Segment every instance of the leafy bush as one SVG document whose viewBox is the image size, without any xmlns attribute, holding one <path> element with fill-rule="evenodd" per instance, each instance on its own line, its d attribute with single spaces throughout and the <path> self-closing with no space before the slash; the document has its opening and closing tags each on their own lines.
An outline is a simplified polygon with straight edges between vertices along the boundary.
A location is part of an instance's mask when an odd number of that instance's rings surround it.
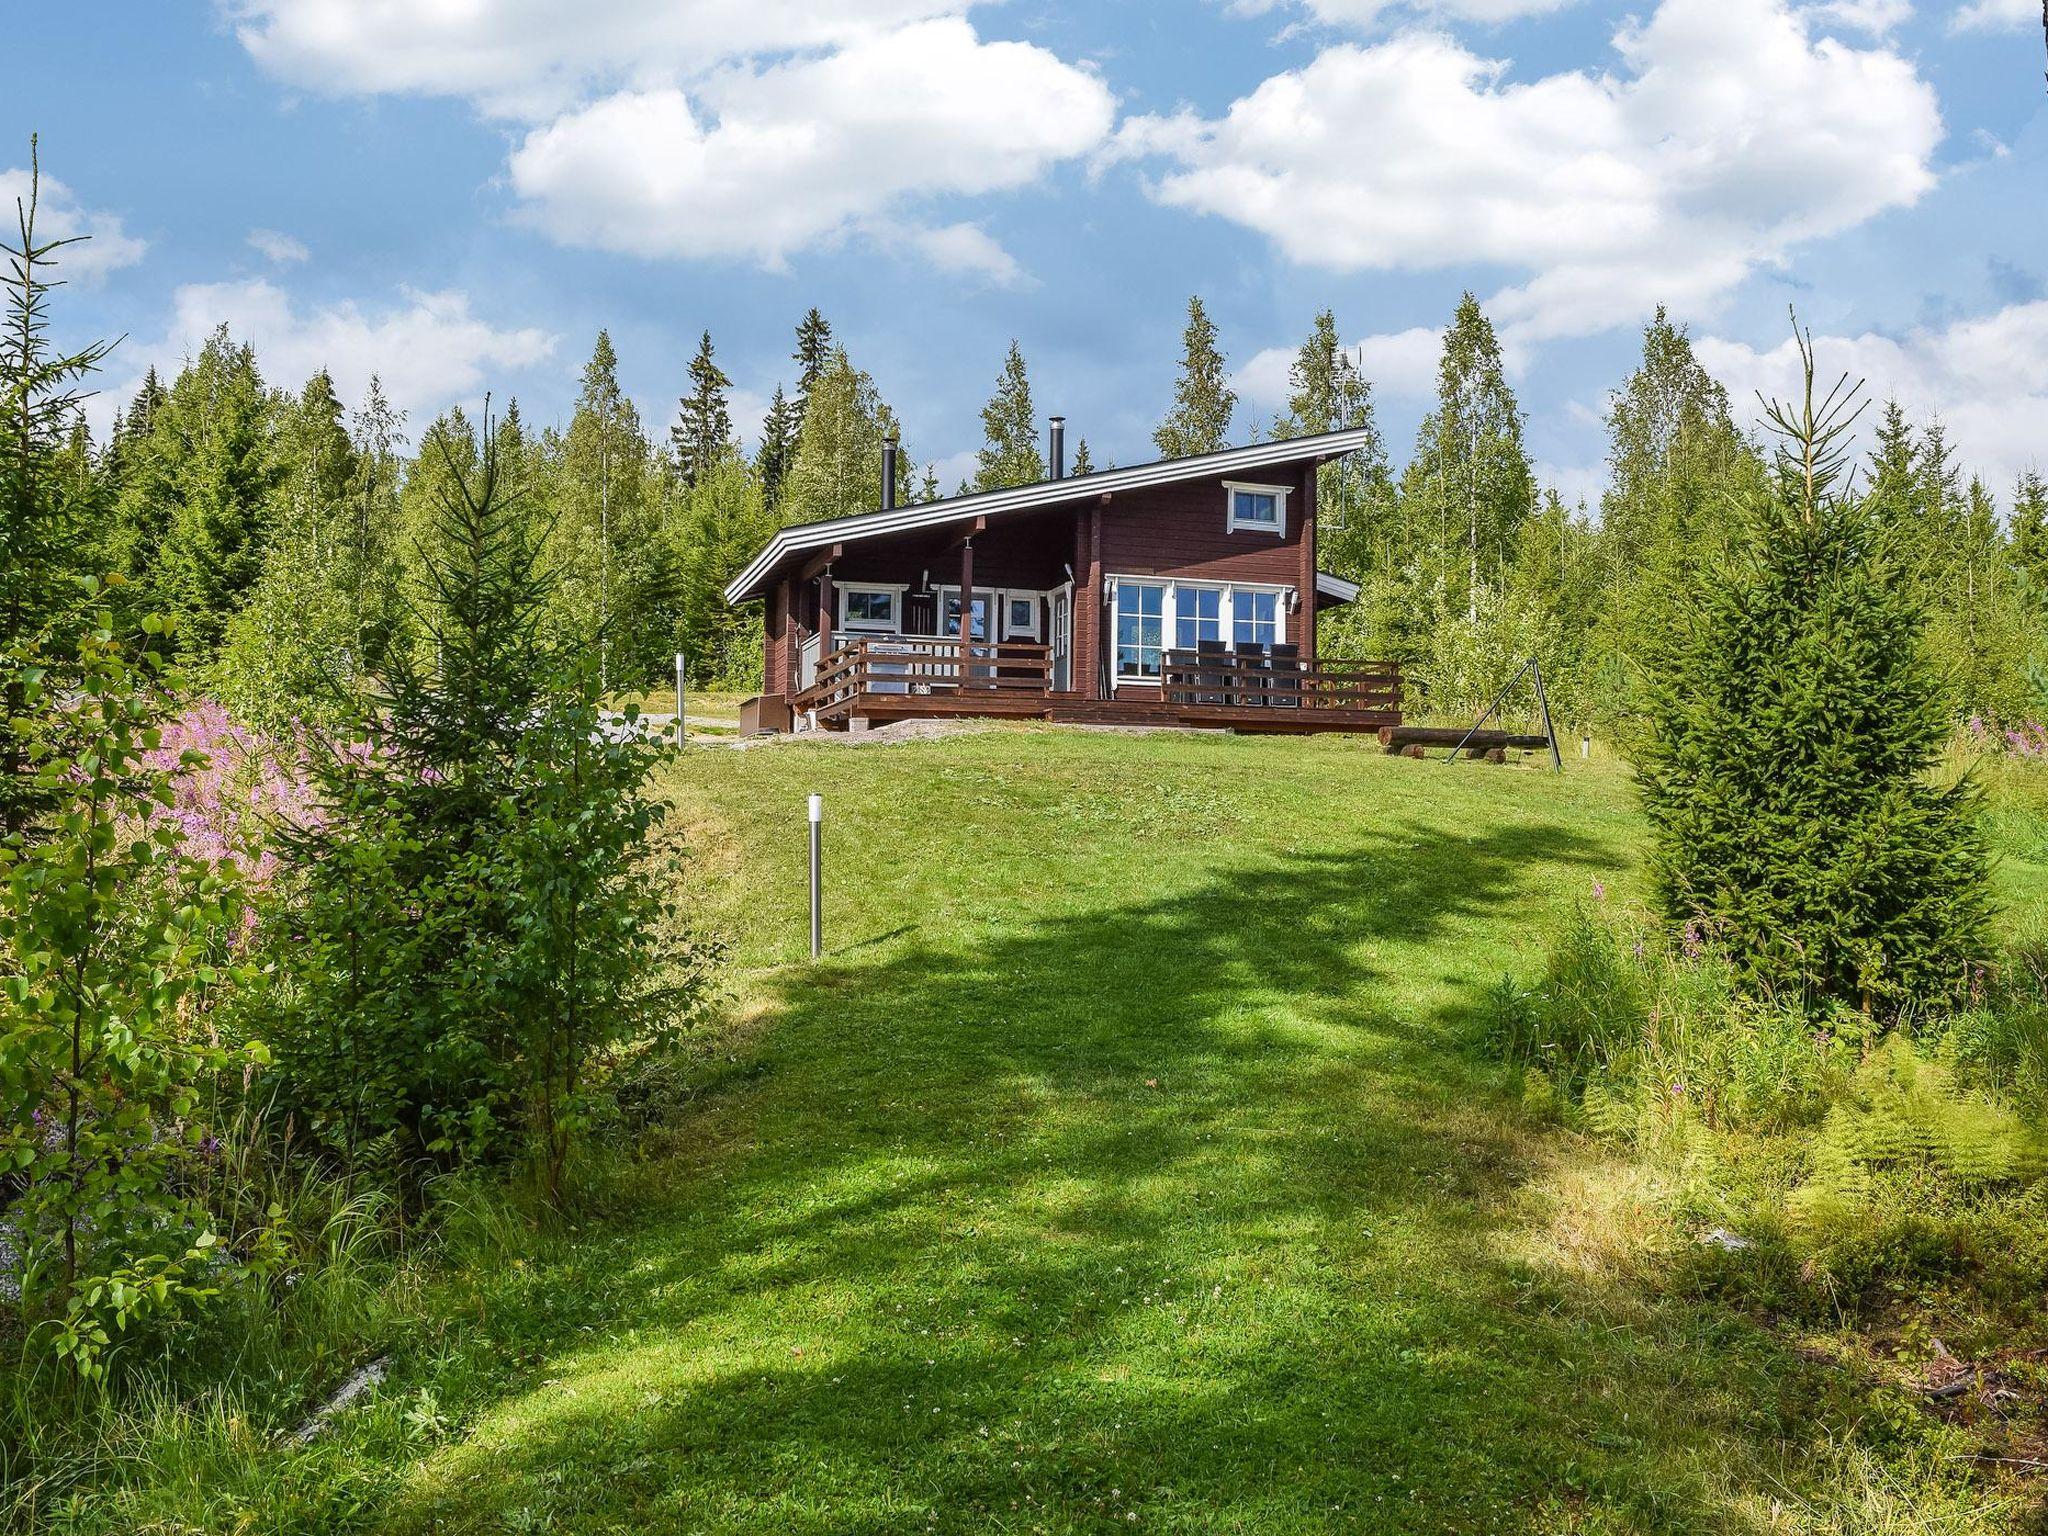
<svg viewBox="0 0 2048 1536">
<path fill-rule="evenodd" d="M 46 813 L 0 843 L 0 1162 L 7 1174 L 5 1233 L 12 1293 L 23 1319 L 85 1376 L 95 1375 L 113 1335 L 143 1316 L 176 1311 L 211 1296 L 262 1245 L 224 1245 L 207 1208 L 192 1192 L 196 1167 L 218 1144 L 207 1119 L 207 1084 L 243 1060 L 253 1067 L 265 1054 L 253 1041 L 235 1053 L 223 1045 L 213 1014 L 236 973 L 224 963 L 240 904 L 235 863 L 186 854 L 174 820 L 176 768 L 152 760 L 163 748 L 151 682 L 162 666 L 154 652 L 130 659 L 104 618 L 79 640 L 62 697 L 39 667 L 11 668 L 7 682 L 38 723 L 33 744 L 37 795 Z M 206 760 L 187 752 L 177 768 L 202 770 Z"/>
</svg>

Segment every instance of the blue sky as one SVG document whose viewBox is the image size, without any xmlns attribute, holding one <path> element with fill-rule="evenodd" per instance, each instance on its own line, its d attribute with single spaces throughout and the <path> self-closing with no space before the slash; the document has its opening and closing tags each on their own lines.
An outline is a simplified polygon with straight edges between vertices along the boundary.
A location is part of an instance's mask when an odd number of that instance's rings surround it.
<svg viewBox="0 0 2048 1536">
<path fill-rule="evenodd" d="M 2002 493 L 2017 469 L 2048 460 L 2048 69 L 2035 0 L 1668 0 L 1627 9 L 1586 0 L 1214 0 L 973 3 L 966 0 L 102 0 L 34 9 L 10 24 L 11 88 L 0 110 L 0 189 L 18 190 L 30 132 L 41 133 L 51 227 L 95 232 L 58 307 L 65 335 L 126 334 L 106 382 L 124 392 L 146 364 L 172 365 L 221 319 L 252 341 L 274 383 L 328 365 L 351 398 L 376 368 L 418 427 L 448 403 L 515 393 L 532 419 L 563 417 L 597 328 L 609 327 L 648 425 L 666 427 L 699 331 L 709 327 L 745 411 L 788 375 L 792 323 L 814 303 L 905 419 L 908 445 L 950 484 L 979 440 L 978 413 L 1011 337 L 1025 349 L 1041 412 L 1062 411 L 1099 458 L 1140 459 L 1168 398 L 1186 296 L 1205 297 L 1240 381 L 1239 437 L 1276 407 L 1287 355 L 1324 304 L 1365 358 L 1398 461 L 1427 402 L 1437 328 L 1469 287 L 1500 324 L 1542 474 L 1572 497 L 1597 493 L 1604 393 L 1626 375 L 1651 306 L 1667 302 L 1741 401 L 1787 381 L 1787 303 L 1822 337 L 1823 360 L 1942 418 Z"/>
</svg>

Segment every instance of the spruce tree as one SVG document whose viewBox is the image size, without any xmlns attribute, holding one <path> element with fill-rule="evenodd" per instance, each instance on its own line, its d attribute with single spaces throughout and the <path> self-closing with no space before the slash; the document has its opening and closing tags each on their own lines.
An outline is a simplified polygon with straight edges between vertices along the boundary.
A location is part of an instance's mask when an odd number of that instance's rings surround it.
<svg viewBox="0 0 2048 1536">
<path fill-rule="evenodd" d="M 757 555 L 776 529 L 760 474 L 741 455 L 729 454 L 708 468 L 690 489 L 680 509 L 681 644 L 696 682 L 750 687 L 758 683 L 761 660 L 758 613 L 728 606 L 723 588 Z"/>
<path fill-rule="evenodd" d="M 38 233 L 39 158 L 32 137 L 29 196 L 17 202 L 17 234 L 0 244 L 6 258 L 4 319 L 0 319 L 0 664 L 6 667 L 6 684 L 0 692 L 0 839 L 23 830 L 33 807 L 48 801 L 31 787 L 30 745 L 15 724 L 26 717 L 26 674 L 58 661 L 56 631 L 76 600 L 75 576 L 85 568 L 80 549 L 102 509 L 97 480 L 84 483 L 60 468 L 67 439 L 86 395 L 83 385 L 112 348 L 102 341 L 60 353 L 48 340 L 48 301 L 60 252 L 76 240 L 49 240 Z"/>
<path fill-rule="evenodd" d="M 1781 441 L 1772 482 L 1739 549 L 1701 579 L 1692 608 L 1671 612 L 1667 643 L 1656 658 L 1648 738 L 1637 767 L 1653 837 L 1651 868 L 1664 915 L 1724 947 L 1751 991 L 1786 1004 L 1845 1004 L 1885 1019 L 1959 995 L 1984 950 L 1989 859 L 1968 783 L 1938 788 L 1927 775 L 1949 733 L 1937 682 L 1920 644 L 1926 609 L 1885 550 L 1878 509 L 1844 482 L 1854 394 L 1846 379 L 1817 401 L 1810 336 L 1798 332 L 1804 391 L 1796 403 L 1769 407 L 1769 422 Z"/>
<path fill-rule="evenodd" d="M 795 418 L 799 428 L 808 415 L 811 393 L 829 364 L 834 351 L 831 327 L 816 307 L 808 310 L 796 328 L 796 347 L 792 357 L 798 368 L 795 402 Z"/>
<path fill-rule="evenodd" d="M 2013 493 L 2011 524 L 2011 561 L 2015 570 L 2028 586 L 2041 611 L 2048 611 L 2048 483 L 2038 471 L 2030 469 L 2017 476 Z"/>
<path fill-rule="evenodd" d="M 1173 407 L 1155 431 L 1152 438 L 1162 458 L 1175 458 L 1210 452 L 1226 447 L 1237 400 L 1229 386 L 1224 356 L 1217 347 L 1217 331 L 1198 296 L 1189 298 L 1183 338 L 1183 352 L 1176 378 Z"/>
<path fill-rule="evenodd" d="M 1093 463 L 1085 437 L 1078 439 L 1075 452 L 1069 473 L 1075 476 L 1087 475 L 1094 472 L 1096 467 Z"/>
<path fill-rule="evenodd" d="M 1316 314 L 1311 331 L 1290 367 L 1288 407 L 1273 422 L 1273 436 L 1280 439 L 1345 430 L 1364 430 L 1368 441 L 1341 460 L 1321 466 L 1318 473 L 1318 559 L 1324 568 L 1352 579 L 1369 579 L 1371 542 L 1382 528 L 1392 503 L 1392 483 L 1385 444 L 1379 433 L 1370 382 L 1341 347 L 1333 311 L 1326 308 Z"/>
<path fill-rule="evenodd" d="M 405 414 L 393 406 L 383 391 L 380 376 L 373 374 L 362 402 L 352 414 L 350 428 L 357 466 L 357 482 L 350 488 L 349 513 L 353 587 L 350 598 L 352 652 L 359 669 L 374 671 L 389 646 L 396 643 L 403 619 L 398 587 L 404 559 L 399 506 Z"/>
<path fill-rule="evenodd" d="M 145 526 L 161 518 L 161 545 L 143 581 L 177 619 L 181 649 L 197 657 L 210 656 L 219 645 L 228 620 L 260 575 L 274 489 L 282 475 L 271 441 L 275 405 L 260 376 L 252 348 L 234 342 L 224 324 L 211 334 L 198 355 L 178 376 L 154 417 L 149 443 L 153 472 L 122 488 L 124 500 L 162 493 L 169 516 L 145 508 L 137 521 Z"/>
<path fill-rule="evenodd" d="M 679 401 L 679 420 L 670 433 L 678 479 L 687 490 L 712 465 L 733 451 L 733 432 L 729 406 L 730 378 L 716 365 L 710 332 L 706 330 L 701 336 L 699 348 L 688 369 L 692 390 Z"/>
<path fill-rule="evenodd" d="M 755 464 L 768 505 L 772 507 L 779 502 L 783 481 L 794 458 L 801 416 L 798 406 L 786 397 L 782 385 L 777 383 L 763 422 L 762 436 Z"/>
<path fill-rule="evenodd" d="M 780 524 L 806 523 L 876 510 L 880 505 L 882 443 L 898 429 L 894 415 L 880 397 L 872 378 L 852 365 L 843 350 L 835 348 L 809 392 L 809 405 L 798 440 L 796 456 L 785 479 L 777 512 Z M 898 453 L 898 500 L 908 501 L 912 472 L 910 454 Z"/>
<path fill-rule="evenodd" d="M 245 600 L 226 617 L 221 653 L 213 669 L 214 692 L 241 718 L 276 729 L 299 719 L 339 719 L 347 693 L 357 686 L 359 666 L 352 599 L 357 578 L 351 502 L 360 467 L 330 377 L 322 370 L 309 380 L 296 400 L 281 408 L 273 443 L 278 476 L 268 517 L 262 571 Z"/>
<path fill-rule="evenodd" d="M 1046 465 L 1037 443 L 1036 420 L 1026 366 L 1017 342 L 1012 339 L 994 394 L 981 411 L 986 441 L 977 454 L 977 470 L 972 489 L 983 491 L 1035 483 L 1046 478 Z"/>
</svg>

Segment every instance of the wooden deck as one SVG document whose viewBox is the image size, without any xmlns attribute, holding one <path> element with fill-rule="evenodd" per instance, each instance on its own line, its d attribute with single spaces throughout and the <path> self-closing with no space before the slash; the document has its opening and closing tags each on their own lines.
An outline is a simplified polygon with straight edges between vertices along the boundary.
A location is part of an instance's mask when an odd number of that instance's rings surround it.
<svg viewBox="0 0 2048 1536">
<path fill-rule="evenodd" d="M 1377 732 L 1401 723 L 1399 667 L 1389 663 L 1166 653 L 1160 687 L 1104 700 L 1053 687 L 1054 662 L 1047 646 L 918 637 L 851 640 L 820 662 L 813 685 L 792 698 L 793 709 L 827 729 L 854 729 L 912 719 L 983 718 L 1043 720 L 1056 723 L 1216 729 L 1250 733 Z"/>
</svg>

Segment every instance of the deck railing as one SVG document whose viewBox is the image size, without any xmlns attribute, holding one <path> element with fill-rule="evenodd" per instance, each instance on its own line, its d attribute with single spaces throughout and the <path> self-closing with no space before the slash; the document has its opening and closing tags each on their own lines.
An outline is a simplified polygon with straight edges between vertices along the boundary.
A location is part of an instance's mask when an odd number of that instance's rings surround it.
<svg viewBox="0 0 2048 1536">
<path fill-rule="evenodd" d="M 1322 658 L 1303 658 L 1244 652 L 1203 653 L 1169 650 L 1163 655 L 1162 696 L 1165 702 L 1188 708 L 1335 709 L 1397 713 L 1401 708 L 1402 686 L 1399 663 L 1393 662 Z"/>
<path fill-rule="evenodd" d="M 796 709 L 828 711 L 863 694 L 942 695 L 993 691 L 1044 694 L 1050 691 L 1054 669 L 1050 645 L 963 639 L 956 637 L 891 637 L 862 637 L 844 642 L 818 663 L 814 684 L 793 697 Z"/>
<path fill-rule="evenodd" d="M 962 640 L 957 637 L 866 636 L 847 639 L 818 661 L 813 684 L 794 695 L 793 707 L 825 716 L 865 695 L 954 696 L 996 692 L 1008 696 L 1050 694 L 1053 680 L 1053 652 L 1047 644 Z M 1328 658 L 1307 659 L 1246 651 L 1214 654 L 1169 650 L 1163 654 L 1160 701 L 1186 709 L 1343 710 L 1398 714 L 1403 694 L 1399 663 Z"/>
</svg>

